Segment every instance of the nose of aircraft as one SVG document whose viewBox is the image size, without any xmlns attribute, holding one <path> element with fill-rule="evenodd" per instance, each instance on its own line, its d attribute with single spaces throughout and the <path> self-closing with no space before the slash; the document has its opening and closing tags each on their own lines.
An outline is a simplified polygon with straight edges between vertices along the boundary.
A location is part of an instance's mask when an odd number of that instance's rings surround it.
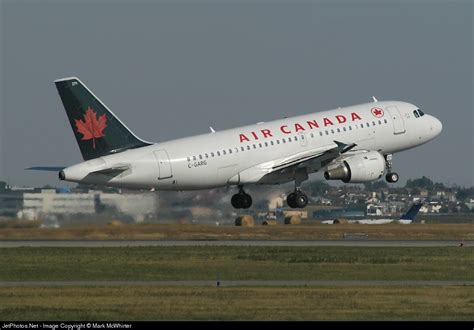
<svg viewBox="0 0 474 330">
<path fill-rule="evenodd" d="M 430 125 L 430 129 L 434 137 L 440 134 L 442 130 L 443 126 L 441 121 L 435 117 L 431 116 Z"/>
</svg>

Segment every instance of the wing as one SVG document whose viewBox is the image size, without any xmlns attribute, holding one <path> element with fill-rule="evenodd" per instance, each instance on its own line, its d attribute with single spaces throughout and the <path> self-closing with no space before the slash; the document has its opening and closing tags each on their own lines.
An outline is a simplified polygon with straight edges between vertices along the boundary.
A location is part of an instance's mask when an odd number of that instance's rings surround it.
<svg viewBox="0 0 474 330">
<path fill-rule="evenodd" d="M 294 181 L 296 172 L 303 172 L 306 174 L 316 172 L 330 163 L 341 155 L 355 147 L 357 144 L 346 144 L 335 140 L 333 144 L 305 151 L 291 156 L 263 163 L 245 170 L 240 173 L 240 183 L 276 184 Z"/>
</svg>

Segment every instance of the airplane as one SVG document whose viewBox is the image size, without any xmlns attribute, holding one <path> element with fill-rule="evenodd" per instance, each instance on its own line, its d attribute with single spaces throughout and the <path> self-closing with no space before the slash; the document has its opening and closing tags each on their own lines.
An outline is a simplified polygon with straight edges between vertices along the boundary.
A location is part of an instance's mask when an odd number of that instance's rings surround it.
<svg viewBox="0 0 474 330">
<path fill-rule="evenodd" d="M 347 220 L 348 223 L 365 224 L 386 224 L 395 222 L 401 224 L 411 224 L 415 219 L 419 211 L 423 204 L 422 202 L 418 202 L 413 204 L 406 213 L 402 215 L 400 219 L 367 219 Z M 334 224 L 336 220 L 324 220 L 320 222 L 323 224 Z"/>
<path fill-rule="evenodd" d="M 386 181 L 397 182 L 400 176 L 392 170 L 392 154 L 413 148 L 432 140 L 442 131 L 442 123 L 433 116 L 426 114 L 415 105 L 399 101 L 379 101 L 373 96 L 373 102 L 266 122 L 216 132 L 212 127 L 210 133 L 158 143 L 151 143 L 139 138 L 97 97 L 75 76 L 54 81 L 83 158 L 84 162 L 67 167 L 38 166 L 27 168 L 31 170 L 58 171 L 59 179 L 73 182 L 136 189 L 181 191 L 207 189 L 226 186 L 235 186 L 239 191 L 231 197 L 231 205 L 237 209 L 249 209 L 252 204 L 252 197 L 244 191 L 244 186 L 256 184 L 281 184 L 294 181 L 295 188 L 287 197 L 287 205 L 292 208 L 304 208 L 308 202 L 308 197 L 301 189 L 301 185 L 311 174 L 322 170 L 326 180 L 341 180 L 345 183 L 362 183 L 380 179 L 386 171 Z"/>
</svg>

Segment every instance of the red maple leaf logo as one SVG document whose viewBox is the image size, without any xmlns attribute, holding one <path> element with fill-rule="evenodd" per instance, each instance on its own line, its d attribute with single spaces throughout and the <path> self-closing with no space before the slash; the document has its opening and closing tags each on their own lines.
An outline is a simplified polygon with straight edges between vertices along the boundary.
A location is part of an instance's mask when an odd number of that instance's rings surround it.
<svg viewBox="0 0 474 330">
<path fill-rule="evenodd" d="M 379 108 L 372 108 L 372 110 L 371 110 L 373 115 L 378 118 L 382 117 L 384 114 L 383 110 Z"/>
<path fill-rule="evenodd" d="M 88 107 L 84 116 L 84 120 L 80 119 L 81 120 L 75 120 L 75 124 L 78 132 L 83 134 L 82 141 L 87 140 L 93 139 L 93 149 L 95 149 L 95 139 L 100 138 L 104 136 L 103 130 L 107 127 L 106 122 L 106 115 L 104 114 L 97 119 L 97 113 L 90 107 Z"/>
</svg>

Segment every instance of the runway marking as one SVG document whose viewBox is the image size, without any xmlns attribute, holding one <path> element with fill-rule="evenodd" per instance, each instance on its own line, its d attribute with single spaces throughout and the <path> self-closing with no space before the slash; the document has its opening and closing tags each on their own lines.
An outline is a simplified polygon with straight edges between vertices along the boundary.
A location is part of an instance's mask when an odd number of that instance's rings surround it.
<svg viewBox="0 0 474 330">
<path fill-rule="evenodd" d="M 363 280 L 358 281 L 342 280 L 253 280 L 219 280 L 219 287 L 262 286 L 290 286 L 295 287 L 299 286 L 346 287 L 373 286 L 387 286 L 391 287 L 398 286 L 415 286 L 419 287 L 426 286 L 474 286 L 474 281 L 462 281 L 412 280 L 399 281 Z M 201 280 L 182 280 L 180 281 L 0 281 L 0 287 L 53 287 L 76 286 L 154 286 L 171 287 L 175 286 L 179 287 L 190 286 L 217 286 L 217 281 Z"/>
<path fill-rule="evenodd" d="M 376 241 L 366 240 L 317 240 L 313 241 L 305 240 L 238 240 L 206 241 L 194 240 L 159 240 L 155 241 L 147 240 L 125 240 L 121 241 L 111 240 L 38 240 L 33 240 L 29 241 L 23 240 L 19 241 L 11 240 L 0 240 L 0 248 L 29 247 L 116 247 L 161 246 L 261 246 L 294 247 L 343 246 L 352 247 L 454 247 L 459 246 L 460 241 L 442 241 L 406 240 L 380 240 Z M 463 241 L 463 247 L 474 246 L 474 241 Z"/>
</svg>

